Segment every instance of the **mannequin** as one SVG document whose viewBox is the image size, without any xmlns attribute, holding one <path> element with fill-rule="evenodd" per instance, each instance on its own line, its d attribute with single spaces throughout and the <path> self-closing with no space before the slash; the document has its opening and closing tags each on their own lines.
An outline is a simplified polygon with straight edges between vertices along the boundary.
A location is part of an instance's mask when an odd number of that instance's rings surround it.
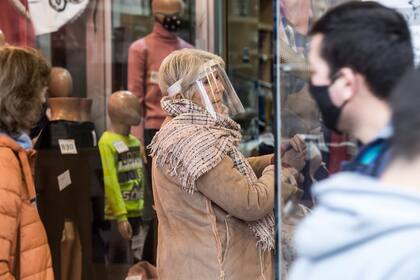
<svg viewBox="0 0 420 280">
<path fill-rule="evenodd" d="M 92 121 L 91 112 L 93 101 L 92 99 L 83 98 L 82 100 L 81 98 L 80 109 L 80 121 L 85 122 L 90 122 Z"/>
<path fill-rule="evenodd" d="M 51 71 L 48 86 L 48 97 L 47 102 L 48 108 L 44 123 L 40 124 L 39 135 L 34 146 L 39 152 L 36 173 L 38 180 L 38 184 L 46 189 L 39 192 L 41 216 L 46 226 L 52 252 L 55 277 L 59 279 L 91 279 L 90 272 L 92 230 L 91 226 L 92 222 L 98 224 L 103 214 L 102 209 L 97 213 L 92 206 L 95 197 L 103 198 L 102 191 L 95 191 L 101 187 L 95 182 L 95 170 L 92 162 L 96 160 L 99 164 L 99 153 L 95 147 L 97 142 L 94 125 L 90 120 L 90 111 L 92 104 L 92 100 L 78 97 L 71 97 L 73 89 L 73 80 L 68 70 L 60 67 L 54 67 Z M 57 193 L 57 177 L 67 170 L 71 176 L 71 187 Z M 60 145 L 62 140 L 74 140 L 76 153 L 70 154 L 63 154 Z M 93 212 L 93 218 L 89 215 Z"/>
<path fill-rule="evenodd" d="M 140 126 L 133 128 L 132 133 L 142 141 L 145 147 L 149 145 L 155 134 L 159 129 L 166 115 L 160 107 L 160 101 L 162 97 L 158 84 L 158 71 L 163 59 L 173 51 L 184 48 L 192 48 L 192 46 L 177 36 L 175 32 L 180 23 L 179 17 L 183 10 L 183 4 L 182 0 L 152 0 L 152 10 L 155 20 L 153 31 L 146 36 L 132 43 L 129 49 L 128 60 L 128 90 L 137 96 L 141 114 L 144 120 Z M 152 205 L 153 204 L 151 176 L 151 160 L 149 156 L 146 165 L 146 179 L 144 219 L 148 221 L 153 225 L 154 215 Z M 145 254 L 144 258 L 151 263 L 155 263 L 154 243 L 153 239 L 148 239 L 146 243 Z M 148 237 L 153 238 L 153 230 Z"/>
<path fill-rule="evenodd" d="M 103 133 L 99 142 L 99 148 L 101 156 L 104 175 L 105 195 L 105 219 L 113 221 L 116 221 L 118 231 L 125 240 L 129 241 L 140 233 L 141 215 L 144 204 L 144 171 L 142 153 L 142 148 L 139 140 L 130 134 L 131 126 L 138 125 L 141 119 L 140 110 L 137 97 L 128 91 L 118 91 L 111 95 L 108 101 L 108 112 L 111 123 L 110 129 Z M 113 241 L 111 244 L 110 254 L 111 262 L 121 262 L 121 260 L 114 259 L 113 247 L 122 243 Z M 129 253 L 124 261 L 133 262 Z M 141 259 L 141 253 L 136 255 L 137 259 Z M 142 250 L 142 246 L 138 247 Z"/>
<path fill-rule="evenodd" d="M 170 14 L 175 14 L 180 12 L 183 4 L 182 1 L 166 0 L 162 0 L 158 1 L 153 1 L 152 6 L 153 11 L 154 15 L 157 13 L 167 14 L 172 15 Z M 162 14 L 157 16 L 161 18 L 159 19 L 163 19 Z"/>
<path fill-rule="evenodd" d="M 71 75 L 68 70 L 60 67 L 53 67 L 50 74 L 50 78 L 48 86 L 48 98 L 47 102 L 49 110 L 47 113 L 48 118 L 47 123 L 40 136 L 36 144 L 37 149 L 59 148 L 59 139 L 74 139 L 77 148 L 87 148 L 96 146 L 96 140 L 95 127 L 91 120 L 91 114 L 92 100 L 87 98 L 71 97 L 73 89 L 73 81 Z"/>
<path fill-rule="evenodd" d="M 66 69 L 58 67 L 53 67 L 50 75 L 48 104 L 51 111 L 51 115 L 50 120 L 85 121 L 89 121 L 90 111 L 92 103 L 92 99 L 87 99 L 75 97 L 71 97 L 73 87 L 73 83 L 71 75 Z"/>
</svg>

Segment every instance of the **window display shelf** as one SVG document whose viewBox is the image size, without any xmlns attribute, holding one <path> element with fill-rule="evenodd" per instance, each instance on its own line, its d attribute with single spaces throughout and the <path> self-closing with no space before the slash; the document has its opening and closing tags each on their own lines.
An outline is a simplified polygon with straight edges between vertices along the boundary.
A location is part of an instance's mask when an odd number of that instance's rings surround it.
<svg viewBox="0 0 420 280">
<path fill-rule="evenodd" d="M 258 25 L 259 23 L 259 19 L 256 17 L 245 17 L 233 16 L 229 16 L 228 18 L 228 22 L 230 23 L 243 24 L 247 24 Z"/>
<path fill-rule="evenodd" d="M 271 24 L 263 23 L 259 22 L 258 24 L 258 28 L 260 31 L 264 31 L 271 32 L 273 31 L 273 25 Z"/>
</svg>

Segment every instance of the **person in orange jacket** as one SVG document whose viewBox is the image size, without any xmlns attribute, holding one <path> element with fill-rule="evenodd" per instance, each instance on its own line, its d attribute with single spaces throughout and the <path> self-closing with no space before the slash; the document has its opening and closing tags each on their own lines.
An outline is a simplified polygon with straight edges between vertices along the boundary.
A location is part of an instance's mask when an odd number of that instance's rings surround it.
<svg viewBox="0 0 420 280">
<path fill-rule="evenodd" d="M 40 117 L 42 104 L 45 100 L 45 94 L 50 68 L 45 59 L 34 49 L 6 46 L 0 49 L 0 279 L 50 280 L 54 278 L 51 257 L 45 230 L 39 216 L 36 206 L 36 198 L 31 165 L 34 154 L 31 141 L 27 133 Z"/>
</svg>

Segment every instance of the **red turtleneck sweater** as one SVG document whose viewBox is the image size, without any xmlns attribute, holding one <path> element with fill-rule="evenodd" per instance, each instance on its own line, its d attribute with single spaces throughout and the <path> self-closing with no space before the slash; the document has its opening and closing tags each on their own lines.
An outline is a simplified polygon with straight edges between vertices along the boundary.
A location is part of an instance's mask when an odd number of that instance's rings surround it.
<svg viewBox="0 0 420 280">
<path fill-rule="evenodd" d="M 176 50 L 186 48 L 194 47 L 181 39 L 177 37 L 175 33 L 170 32 L 163 28 L 161 24 L 156 22 L 152 32 L 145 37 L 138 40 L 132 43 L 129 49 L 128 62 L 128 89 L 139 98 L 139 102 L 142 109 L 142 113 L 145 120 L 144 129 L 159 129 L 166 115 L 161 108 L 160 103 L 162 95 L 158 85 L 158 80 L 157 73 L 162 62 L 167 55 Z"/>
</svg>

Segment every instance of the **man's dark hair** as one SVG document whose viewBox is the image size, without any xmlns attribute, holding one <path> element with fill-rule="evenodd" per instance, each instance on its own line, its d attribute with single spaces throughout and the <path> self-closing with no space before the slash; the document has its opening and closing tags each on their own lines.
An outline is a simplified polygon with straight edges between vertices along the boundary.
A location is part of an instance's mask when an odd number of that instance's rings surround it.
<svg viewBox="0 0 420 280">
<path fill-rule="evenodd" d="M 413 159 L 419 155 L 420 151 L 420 116 L 419 112 L 420 104 L 420 70 L 411 70 L 403 77 L 391 95 L 391 105 L 393 112 L 393 121 L 394 131 L 392 141 L 392 158 L 403 158 L 409 160 Z"/>
<path fill-rule="evenodd" d="M 316 22 L 310 31 L 310 35 L 323 34 L 321 50 L 321 56 L 329 65 L 331 78 L 340 68 L 347 67 L 364 76 L 369 87 L 376 96 L 387 100 L 392 90 L 405 72 L 414 66 L 414 57 L 410 33 L 406 22 L 401 14 L 394 10 L 373 2 L 348 2 L 330 10 Z"/>
</svg>

